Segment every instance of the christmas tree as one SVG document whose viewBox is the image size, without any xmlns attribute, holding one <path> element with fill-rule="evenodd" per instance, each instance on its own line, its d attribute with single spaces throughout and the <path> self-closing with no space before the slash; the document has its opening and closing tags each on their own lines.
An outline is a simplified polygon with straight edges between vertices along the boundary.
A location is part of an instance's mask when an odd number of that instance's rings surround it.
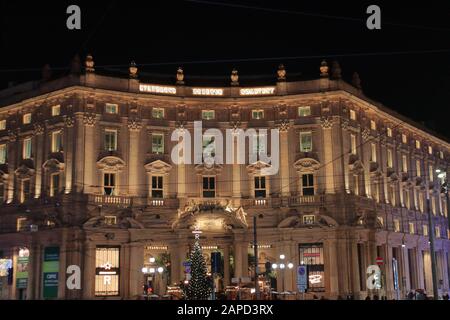
<svg viewBox="0 0 450 320">
<path fill-rule="evenodd" d="M 210 296 L 212 283 L 207 275 L 207 269 L 200 245 L 196 238 L 193 249 L 190 256 L 191 266 L 191 278 L 187 286 L 184 287 L 184 294 L 186 299 L 191 300 L 206 300 Z"/>
</svg>

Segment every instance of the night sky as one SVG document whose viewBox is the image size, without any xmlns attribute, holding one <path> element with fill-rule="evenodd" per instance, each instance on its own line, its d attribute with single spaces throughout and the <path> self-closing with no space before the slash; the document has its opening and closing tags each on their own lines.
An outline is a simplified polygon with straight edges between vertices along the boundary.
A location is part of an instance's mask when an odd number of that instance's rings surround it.
<svg viewBox="0 0 450 320">
<path fill-rule="evenodd" d="M 92 53 L 99 73 L 126 75 L 128 63 L 133 59 L 140 67 L 140 77 L 173 81 L 177 66 L 183 66 L 186 76 L 186 82 L 229 83 L 229 74 L 234 66 L 239 70 L 241 85 L 257 83 L 265 84 L 275 82 L 275 72 L 279 63 L 284 63 L 290 80 L 318 78 L 318 68 L 323 57 L 330 62 L 336 58 L 341 64 L 344 79 L 350 81 L 353 71 L 359 72 L 366 95 L 450 138 L 449 112 L 450 102 L 450 1 L 428 1 L 424 2 L 412 1 L 359 1 L 349 6 L 348 1 L 223 1 L 221 5 L 212 5 L 213 1 L 74 1 L 38 1 L 26 3 L 19 1 L 0 1 L 0 88 L 6 88 L 10 82 L 17 83 L 40 79 L 42 66 L 49 63 L 55 77 L 67 73 L 70 59 L 77 53 L 83 58 L 88 52 Z M 82 12 L 82 30 L 67 30 L 66 25 L 66 7 L 71 4 L 79 4 Z M 382 15 L 382 29 L 371 31 L 366 28 L 366 7 L 371 4 L 380 5 Z"/>
</svg>

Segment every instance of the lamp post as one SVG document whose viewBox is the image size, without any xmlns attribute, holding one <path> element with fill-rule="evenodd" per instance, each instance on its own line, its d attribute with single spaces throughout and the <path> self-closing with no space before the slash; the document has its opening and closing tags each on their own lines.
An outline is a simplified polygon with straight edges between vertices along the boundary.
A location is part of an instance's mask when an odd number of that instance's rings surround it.
<svg viewBox="0 0 450 320">
<path fill-rule="evenodd" d="M 277 263 L 272 264 L 272 268 L 275 270 L 279 268 L 281 270 L 280 272 L 282 276 L 282 292 L 284 292 L 284 271 L 286 268 L 286 267 L 291 270 L 294 266 L 294 265 L 292 262 L 288 262 L 286 265 L 285 260 L 286 256 L 284 254 L 280 254 L 279 259 L 280 257 L 280 263 L 277 264 Z"/>
</svg>

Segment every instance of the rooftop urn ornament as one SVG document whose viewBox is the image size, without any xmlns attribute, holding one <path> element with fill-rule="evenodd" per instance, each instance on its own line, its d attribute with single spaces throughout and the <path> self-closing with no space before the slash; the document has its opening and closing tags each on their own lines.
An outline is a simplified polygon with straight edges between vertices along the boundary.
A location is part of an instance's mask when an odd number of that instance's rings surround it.
<svg viewBox="0 0 450 320">
<path fill-rule="evenodd" d="M 130 78 L 137 78 L 138 73 L 138 69 L 136 65 L 135 61 L 131 61 L 129 68 L 129 74 Z"/>
<path fill-rule="evenodd" d="M 177 79 L 176 84 L 183 85 L 184 83 L 184 73 L 182 68 L 180 66 L 177 71 L 176 78 Z"/>
<path fill-rule="evenodd" d="M 332 62 L 331 77 L 333 79 L 341 79 L 342 75 L 342 71 L 339 62 L 336 60 Z"/>
<path fill-rule="evenodd" d="M 324 59 L 321 63 L 320 70 L 320 76 L 323 77 L 327 77 L 329 76 L 328 73 L 329 68 L 326 61 Z"/>
<path fill-rule="evenodd" d="M 238 86 L 239 84 L 238 79 L 239 81 L 239 77 L 238 72 L 236 69 L 233 69 L 230 77 L 231 79 L 231 85 L 234 86 Z"/>
<path fill-rule="evenodd" d="M 49 64 L 45 64 L 43 67 L 42 72 L 42 77 L 43 81 L 49 81 L 52 75 L 52 71 Z"/>
<path fill-rule="evenodd" d="M 94 67 L 94 63 L 93 56 L 90 54 L 89 53 L 86 57 L 85 64 L 86 72 L 93 72 L 95 71 Z"/>
<path fill-rule="evenodd" d="M 278 79 L 278 81 L 285 81 L 286 79 L 286 72 L 285 68 L 283 64 L 280 64 L 277 71 Z"/>
<path fill-rule="evenodd" d="M 356 72 L 354 72 L 352 78 L 352 85 L 359 90 L 363 89 L 362 88 L 361 85 L 361 81 L 358 73 Z"/>
<path fill-rule="evenodd" d="M 70 73 L 73 74 L 80 74 L 81 72 L 81 65 L 80 58 L 78 54 L 76 54 L 71 61 L 70 69 Z"/>
</svg>

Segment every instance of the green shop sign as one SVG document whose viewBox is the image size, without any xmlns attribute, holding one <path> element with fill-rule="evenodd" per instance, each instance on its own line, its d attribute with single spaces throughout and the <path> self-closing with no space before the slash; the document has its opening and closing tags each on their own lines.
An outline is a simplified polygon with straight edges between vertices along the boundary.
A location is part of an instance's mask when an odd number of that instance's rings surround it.
<svg viewBox="0 0 450 320">
<path fill-rule="evenodd" d="M 28 282 L 28 271 L 29 257 L 30 256 L 26 255 L 24 256 L 20 256 L 17 258 L 17 262 L 16 283 L 16 288 L 19 289 L 23 289 L 27 288 Z"/>
<path fill-rule="evenodd" d="M 59 274 L 59 269 L 60 247 L 47 247 L 44 249 L 43 272 L 43 298 L 46 299 L 57 298 L 58 294 Z"/>
</svg>

